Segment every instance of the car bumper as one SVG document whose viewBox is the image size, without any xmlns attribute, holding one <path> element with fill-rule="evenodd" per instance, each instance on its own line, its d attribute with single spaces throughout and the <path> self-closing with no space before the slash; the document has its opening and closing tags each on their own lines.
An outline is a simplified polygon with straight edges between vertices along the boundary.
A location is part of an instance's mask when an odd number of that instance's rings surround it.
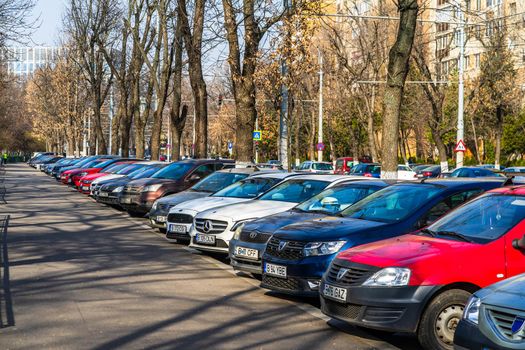
<svg viewBox="0 0 525 350">
<path fill-rule="evenodd" d="M 479 327 L 471 323 L 464 320 L 461 320 L 456 329 L 454 339 L 454 350 L 469 350 L 473 349 L 486 350 L 495 350 L 512 349 L 512 348 L 499 345 L 495 343 L 486 336 L 480 331 Z M 518 343 L 516 349 L 523 348 L 523 342 L 520 347 Z"/>
<path fill-rule="evenodd" d="M 168 213 L 169 212 L 160 210 L 156 209 L 158 210 L 151 210 L 149 213 L 149 219 L 150 226 L 154 227 L 152 228 L 166 229 L 167 225 L 167 217 Z"/>
<path fill-rule="evenodd" d="M 247 272 L 257 274 L 262 274 L 262 261 L 261 257 L 266 247 L 266 243 L 254 243 L 242 241 L 234 240 L 229 241 L 229 251 L 230 263 L 234 270 Z M 236 255 L 236 247 L 239 247 L 258 250 L 257 259 L 253 258 L 249 258 L 241 255 Z"/>
<path fill-rule="evenodd" d="M 190 245 L 190 247 L 196 249 L 200 251 L 206 251 L 218 253 L 228 254 L 229 252 L 228 243 L 221 236 L 223 235 L 216 235 L 215 240 L 215 244 L 206 244 L 198 243 L 196 240 L 196 236 L 191 236 Z"/>
<path fill-rule="evenodd" d="M 153 205 L 154 200 L 150 200 L 144 195 L 140 194 L 134 195 L 126 194 L 122 194 L 119 201 L 120 206 L 126 210 L 134 212 L 141 214 L 147 214 L 150 210 Z"/>
<path fill-rule="evenodd" d="M 100 191 L 99 194 L 96 198 L 96 201 L 100 203 L 111 205 L 119 205 L 119 197 L 117 196 L 100 196 Z"/>
<path fill-rule="evenodd" d="M 261 287 L 292 295 L 318 297 L 319 286 L 322 276 L 329 266 L 336 254 L 331 255 L 306 257 L 296 260 L 285 260 L 266 255 L 263 257 L 262 266 L 263 272 L 266 263 L 282 266 L 286 267 L 287 273 L 286 278 L 282 277 L 268 275 L 264 272 Z"/>
<path fill-rule="evenodd" d="M 323 291 L 327 282 L 322 281 L 320 287 L 321 311 L 328 316 L 359 326 L 393 332 L 405 332 L 414 333 L 417 329 L 421 315 L 427 302 L 440 287 L 434 286 L 377 287 L 354 286 L 348 287 L 341 286 L 336 283 L 327 283 L 333 286 L 346 289 L 346 302 L 336 301 L 324 296 Z"/>
</svg>

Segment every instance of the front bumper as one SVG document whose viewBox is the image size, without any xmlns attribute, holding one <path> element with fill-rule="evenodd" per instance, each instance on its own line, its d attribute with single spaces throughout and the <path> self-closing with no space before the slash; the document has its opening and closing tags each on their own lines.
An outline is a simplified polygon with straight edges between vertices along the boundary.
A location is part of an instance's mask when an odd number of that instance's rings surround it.
<svg viewBox="0 0 525 350">
<path fill-rule="evenodd" d="M 323 291 L 327 283 L 323 280 L 320 286 L 321 312 L 329 316 L 359 326 L 393 332 L 403 332 L 416 333 L 420 318 L 428 301 L 441 286 L 419 286 L 385 287 L 344 286 L 329 282 L 329 285 L 346 289 L 346 302 L 341 302 L 324 296 Z"/>
<path fill-rule="evenodd" d="M 127 211 L 133 212 L 144 215 L 148 213 L 153 205 L 156 198 L 150 200 L 147 195 L 143 193 L 139 194 L 131 194 L 123 193 L 120 197 L 119 203 L 121 207 Z"/>
<path fill-rule="evenodd" d="M 319 293 L 319 284 L 322 276 L 329 266 L 336 254 L 317 256 L 304 257 L 299 260 L 288 260 L 280 259 L 266 254 L 263 256 L 262 267 L 263 271 L 266 263 L 282 266 L 286 267 L 287 273 L 286 278 L 270 275 L 263 273 L 263 277 L 261 287 L 287 294 L 300 296 L 317 297 Z"/>
<path fill-rule="evenodd" d="M 266 247 L 266 243 L 255 243 L 236 240 L 232 239 L 229 243 L 229 251 L 230 263 L 234 270 L 257 274 L 262 274 L 262 256 Z M 257 258 L 249 258 L 245 256 L 239 255 L 236 254 L 236 248 L 239 247 L 257 250 L 258 251 Z"/>
<path fill-rule="evenodd" d="M 464 320 L 461 320 L 457 327 L 454 337 L 454 349 L 459 350 L 465 350 L 470 349 L 483 350 L 510 349 L 507 347 L 503 347 L 495 343 L 486 336 L 480 331 L 479 327 L 471 323 Z"/>
<path fill-rule="evenodd" d="M 152 209 L 149 213 L 150 225 L 154 228 L 162 229 L 166 229 L 167 227 L 167 219 L 168 211 L 158 210 L 160 209 L 154 210 Z"/>
</svg>

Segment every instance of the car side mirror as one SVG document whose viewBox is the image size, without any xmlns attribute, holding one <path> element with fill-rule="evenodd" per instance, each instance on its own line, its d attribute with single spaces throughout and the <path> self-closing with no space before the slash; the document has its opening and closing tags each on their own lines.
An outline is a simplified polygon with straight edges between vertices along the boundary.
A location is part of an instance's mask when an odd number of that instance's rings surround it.
<svg viewBox="0 0 525 350">
<path fill-rule="evenodd" d="M 197 174 L 192 174 L 188 179 L 188 181 L 199 181 L 201 178 L 201 176 Z"/>
<path fill-rule="evenodd" d="M 525 235 L 520 239 L 515 239 L 512 241 L 512 245 L 514 249 L 518 250 L 523 251 L 525 252 Z"/>
</svg>

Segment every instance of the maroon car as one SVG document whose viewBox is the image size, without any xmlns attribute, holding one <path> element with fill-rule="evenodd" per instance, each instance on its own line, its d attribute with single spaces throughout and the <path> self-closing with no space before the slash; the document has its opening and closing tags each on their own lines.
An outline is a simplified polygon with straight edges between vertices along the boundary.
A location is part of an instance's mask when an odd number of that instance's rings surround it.
<svg viewBox="0 0 525 350">
<path fill-rule="evenodd" d="M 191 159 L 173 163 L 160 170 L 149 178 L 138 179 L 130 182 L 125 186 L 120 197 L 120 206 L 133 215 L 144 215 L 149 212 L 153 204 L 158 198 L 185 190 L 212 173 L 225 168 L 232 168 L 236 165 L 233 160 L 212 159 Z"/>
</svg>

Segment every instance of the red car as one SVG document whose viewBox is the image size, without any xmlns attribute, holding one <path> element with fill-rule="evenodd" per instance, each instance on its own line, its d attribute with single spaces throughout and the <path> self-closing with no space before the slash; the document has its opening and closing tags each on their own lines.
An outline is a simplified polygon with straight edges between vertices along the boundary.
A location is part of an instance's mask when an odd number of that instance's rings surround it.
<svg viewBox="0 0 525 350">
<path fill-rule="evenodd" d="M 99 158 L 93 163 L 89 167 L 85 167 L 77 169 L 70 170 L 68 175 L 71 180 L 69 184 L 77 188 L 80 186 L 80 178 L 88 174 L 97 173 L 123 159 L 113 158 Z"/>
<path fill-rule="evenodd" d="M 78 191 L 85 194 L 90 194 L 91 184 L 95 179 L 109 175 L 119 173 L 117 174 L 125 175 L 137 169 L 140 167 L 140 164 L 134 164 L 140 162 L 137 160 L 129 160 L 125 161 L 121 161 L 117 162 L 110 166 L 104 169 L 99 172 L 91 173 L 81 177 L 79 181 Z"/>
<path fill-rule="evenodd" d="M 357 164 L 362 163 L 371 163 L 371 160 L 367 157 L 363 157 L 361 158 L 356 162 L 353 157 L 340 157 L 342 158 L 337 158 L 335 166 L 334 174 L 343 175 L 348 175 L 350 172 L 352 167 Z"/>
<path fill-rule="evenodd" d="M 462 206 L 437 221 L 427 228 L 411 234 L 349 249 L 339 254 L 323 277 L 320 290 L 322 312 L 327 315 L 355 325 L 393 332 L 403 332 L 416 333 L 423 349 L 453 349 L 454 332 L 470 295 L 479 289 L 525 271 L 525 255 L 514 242 L 523 238 L 525 231 L 525 187 L 510 187 L 493 190 Z"/>
<path fill-rule="evenodd" d="M 99 164 L 108 160 L 107 158 L 94 158 L 80 167 L 67 170 L 61 173 L 60 177 L 60 181 L 64 184 L 69 185 L 73 185 L 73 181 L 72 177 L 80 173 L 86 169 L 89 169 Z"/>
</svg>

